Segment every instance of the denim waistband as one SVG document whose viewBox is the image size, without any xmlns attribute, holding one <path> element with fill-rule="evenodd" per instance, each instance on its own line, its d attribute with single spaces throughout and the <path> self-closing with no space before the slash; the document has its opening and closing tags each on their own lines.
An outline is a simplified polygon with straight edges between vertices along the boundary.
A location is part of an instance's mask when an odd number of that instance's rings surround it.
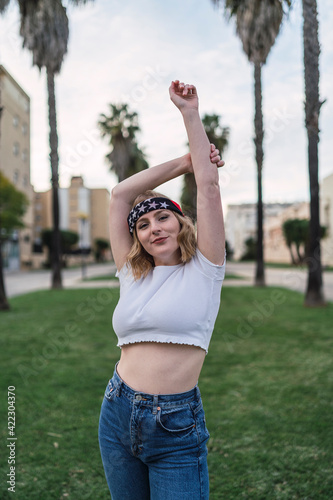
<svg viewBox="0 0 333 500">
<path fill-rule="evenodd" d="M 117 372 L 117 363 L 114 370 L 112 381 L 114 388 L 119 395 L 122 394 L 132 401 L 143 401 L 147 405 L 151 405 L 155 408 L 160 405 L 175 406 L 192 402 L 193 401 L 199 401 L 201 397 L 200 391 L 198 385 L 197 385 L 190 390 L 182 393 L 168 394 L 152 394 L 134 390 L 134 389 L 127 385 Z"/>
</svg>

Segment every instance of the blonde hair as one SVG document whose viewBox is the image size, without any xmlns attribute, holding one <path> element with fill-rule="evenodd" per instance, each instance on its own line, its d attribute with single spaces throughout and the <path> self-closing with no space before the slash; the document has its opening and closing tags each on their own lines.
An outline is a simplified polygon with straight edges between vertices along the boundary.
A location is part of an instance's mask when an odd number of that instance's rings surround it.
<svg viewBox="0 0 333 500">
<path fill-rule="evenodd" d="M 127 257 L 127 261 L 131 267 L 133 275 L 136 280 L 142 277 L 146 277 L 150 270 L 155 266 L 153 257 L 143 248 L 137 236 L 136 229 L 134 227 L 133 236 L 133 245 Z M 180 231 L 177 238 L 181 254 L 181 261 L 184 263 L 189 262 L 195 253 L 197 245 L 196 241 L 195 230 L 192 220 L 187 216 L 182 216 L 175 212 L 173 212 L 180 224 Z M 148 190 L 136 198 L 133 203 L 133 207 L 144 200 L 154 197 L 161 197 L 169 199 L 168 197 L 155 191 Z"/>
</svg>

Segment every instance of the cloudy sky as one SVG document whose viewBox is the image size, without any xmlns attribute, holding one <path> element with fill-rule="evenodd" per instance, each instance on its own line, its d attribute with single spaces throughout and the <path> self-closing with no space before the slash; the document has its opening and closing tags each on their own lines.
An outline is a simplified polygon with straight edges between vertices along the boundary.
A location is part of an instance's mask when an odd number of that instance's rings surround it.
<svg viewBox="0 0 333 500">
<path fill-rule="evenodd" d="M 210 0 L 170 0 L 166 3 L 155 0 L 97 0 L 92 4 L 77 8 L 69 7 L 70 31 L 69 49 L 60 75 L 56 78 L 61 187 L 68 187 L 71 175 L 83 175 L 86 186 L 112 188 L 116 181 L 104 159 L 109 147 L 100 137 L 97 125 L 99 114 L 108 110 L 108 103 L 126 102 L 138 113 L 142 132 L 137 139 L 151 166 L 186 153 L 186 135 L 180 114 L 169 100 L 168 89 L 171 79 L 178 79 L 197 85 L 201 113 L 216 113 L 222 116 L 222 125 L 230 127 L 230 144 L 224 156 L 227 165 L 220 172 L 220 181 L 224 204 L 256 201 L 256 172 L 253 142 L 253 69 L 243 52 L 232 20 L 228 23 L 220 11 L 214 8 Z M 307 142 L 304 124 L 304 105 L 301 0 L 295 0 L 292 13 L 284 22 L 281 32 L 262 72 L 264 123 L 266 131 L 263 188 L 264 202 L 308 200 Z M 0 61 L 31 98 L 31 181 L 37 191 L 49 189 L 47 98 L 45 73 L 32 66 L 30 53 L 22 49 L 19 34 L 19 19 L 15 1 L 0 21 Z M 332 142 L 333 116 L 332 90 L 333 86 L 333 9 L 331 0 L 318 0 L 321 50 L 320 68 L 321 72 L 320 94 L 327 101 L 321 109 L 320 179 L 333 173 L 333 167 L 329 147 Z M 182 182 L 178 179 L 162 187 L 165 193 L 179 200 Z"/>
</svg>

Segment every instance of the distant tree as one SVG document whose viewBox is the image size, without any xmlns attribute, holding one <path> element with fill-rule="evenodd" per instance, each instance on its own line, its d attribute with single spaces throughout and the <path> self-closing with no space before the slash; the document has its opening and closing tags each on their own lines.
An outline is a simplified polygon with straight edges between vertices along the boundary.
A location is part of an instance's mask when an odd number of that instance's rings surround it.
<svg viewBox="0 0 333 500">
<path fill-rule="evenodd" d="M 320 50 L 318 32 L 318 27 L 317 4 L 316 0 L 302 0 L 303 12 L 303 39 L 304 61 L 305 89 L 305 121 L 308 139 L 308 163 L 310 194 L 310 224 L 309 245 L 308 268 L 308 279 L 304 305 L 311 306 L 321 306 L 325 304 L 325 300 L 323 291 L 322 274 L 320 239 L 321 228 L 320 223 L 320 200 L 319 191 L 318 168 L 319 116 L 321 107 L 324 101 L 320 101 L 319 94 L 319 58 Z"/>
<path fill-rule="evenodd" d="M 255 133 L 255 154 L 257 166 L 257 187 L 258 191 L 257 212 L 257 243 L 256 272 L 255 281 L 257 286 L 264 286 L 265 282 L 263 244 L 263 211 L 262 188 L 262 173 L 264 153 L 263 146 L 264 131 L 262 107 L 262 95 L 261 74 L 262 66 L 265 64 L 270 51 L 279 33 L 283 18 L 284 10 L 284 5 L 288 9 L 291 5 L 291 0 L 212 0 L 215 5 L 223 4 L 226 12 L 236 20 L 236 31 L 241 40 L 244 51 L 249 61 L 253 64 L 254 70 L 255 118 L 254 116 Z"/>
<path fill-rule="evenodd" d="M 79 237 L 78 233 L 72 231 L 64 230 L 60 230 L 60 250 L 63 257 L 68 254 L 72 253 L 72 247 L 78 243 Z M 53 229 L 43 229 L 41 235 L 42 245 L 47 247 L 48 251 L 48 257 L 47 266 L 51 265 L 52 261 L 52 255 L 54 251 L 54 238 Z M 66 261 L 63 261 L 63 266 L 66 266 Z"/>
<path fill-rule="evenodd" d="M 28 206 L 28 200 L 24 193 L 18 191 L 15 187 L 0 171 L 0 310 L 8 310 L 10 307 L 6 296 L 3 273 L 3 266 L 2 249 L 3 243 L 11 237 L 13 230 L 24 227 L 23 218 Z"/>
<path fill-rule="evenodd" d="M 108 240 L 101 238 L 97 238 L 94 240 L 95 246 L 95 257 L 97 261 L 103 261 L 105 252 L 109 247 L 110 249 L 110 244 Z"/>
<path fill-rule="evenodd" d="M 226 241 L 225 247 L 226 249 L 226 253 L 228 257 L 228 260 L 232 260 L 233 258 L 234 251 L 231 247 L 227 239 Z"/>
<path fill-rule="evenodd" d="M 109 114 L 101 114 L 98 123 L 102 137 L 107 137 L 112 150 L 106 155 L 106 159 L 110 166 L 110 170 L 114 172 L 118 178 L 119 182 L 142 170 L 147 169 L 148 165 L 143 152 L 138 146 L 136 139 L 136 135 L 140 130 L 137 112 L 129 112 L 128 104 L 109 104 Z"/>
<path fill-rule="evenodd" d="M 309 258 L 310 252 L 309 246 L 310 236 L 310 224 L 309 220 L 305 219 L 289 219 L 284 222 L 282 227 L 285 240 L 290 252 L 292 261 L 293 264 L 298 265 L 303 263 Z M 321 226 L 320 231 L 320 238 L 325 238 L 327 231 L 326 227 Z M 293 244 L 297 254 L 297 259 L 294 255 L 292 248 Z"/>
<path fill-rule="evenodd" d="M 245 242 L 245 245 L 246 249 L 240 260 L 242 261 L 255 260 L 256 258 L 257 247 L 257 243 L 253 237 L 249 237 Z"/>
<path fill-rule="evenodd" d="M 283 224 L 282 228 L 285 241 L 290 253 L 292 264 L 296 265 L 297 261 L 292 250 L 292 246 L 294 242 L 294 220 L 292 219 L 287 219 Z"/>
<path fill-rule="evenodd" d="M 221 116 L 216 114 L 205 114 L 202 119 L 203 124 L 209 141 L 215 145 L 222 156 L 228 145 L 230 131 L 229 127 L 224 127 L 220 124 Z M 184 183 L 181 198 L 181 202 L 184 213 L 190 217 L 194 222 L 196 219 L 197 195 L 197 190 L 194 176 L 192 173 L 184 174 Z"/>
</svg>

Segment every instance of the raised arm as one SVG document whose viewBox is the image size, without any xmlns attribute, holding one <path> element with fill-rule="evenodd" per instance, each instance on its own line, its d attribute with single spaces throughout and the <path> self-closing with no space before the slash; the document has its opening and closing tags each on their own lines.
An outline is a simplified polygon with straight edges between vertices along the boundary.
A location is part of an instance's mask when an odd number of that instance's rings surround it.
<svg viewBox="0 0 333 500">
<path fill-rule="evenodd" d="M 223 214 L 220 192 L 218 171 L 215 165 L 211 163 L 209 158 L 210 146 L 208 139 L 199 115 L 198 102 L 198 97 L 196 89 L 193 85 L 185 85 L 177 80 L 172 82 L 169 91 L 171 100 L 181 112 L 183 117 L 189 141 L 193 170 L 195 177 L 197 188 L 197 237 L 198 247 L 202 254 L 209 260 L 215 264 L 221 265 L 224 261 L 225 249 L 225 238 Z"/>
</svg>

